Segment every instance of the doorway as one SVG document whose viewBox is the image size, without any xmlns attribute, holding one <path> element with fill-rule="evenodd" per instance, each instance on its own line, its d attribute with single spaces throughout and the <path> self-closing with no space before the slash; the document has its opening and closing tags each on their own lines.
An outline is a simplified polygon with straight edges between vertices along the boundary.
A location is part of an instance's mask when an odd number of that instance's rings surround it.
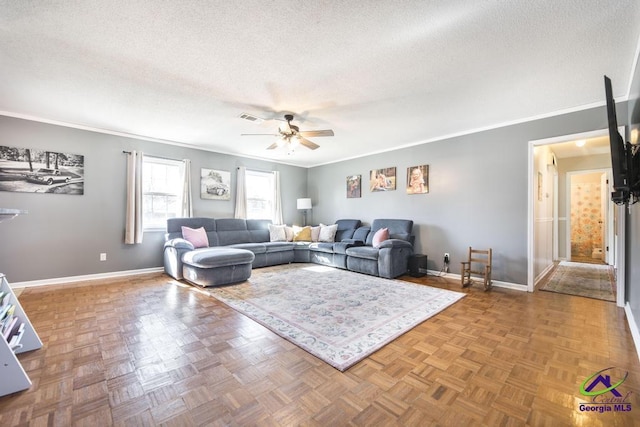
<svg viewBox="0 0 640 427">
<path fill-rule="evenodd" d="M 529 141 L 528 164 L 528 273 L 527 291 L 533 292 L 537 283 L 547 272 L 551 271 L 557 262 L 571 260 L 570 226 L 571 218 L 567 200 L 570 189 L 568 172 L 602 172 L 610 169 L 610 153 L 608 145 L 608 129 Z M 601 200 L 608 205 L 602 227 L 607 227 L 599 232 L 608 240 L 602 242 L 603 260 L 614 266 L 616 271 L 616 304 L 623 307 L 624 295 L 624 245 L 625 219 L 623 209 L 612 208 L 607 181 L 600 183 L 601 192 L 607 187 L 605 198 Z M 558 198 L 554 201 L 553 218 L 553 227 L 548 226 L 540 220 L 536 210 L 540 204 L 540 172 L 550 164 L 556 164 L 556 157 L 559 164 L 559 172 L 554 179 L 554 188 L 551 194 Z M 550 151 L 553 146 L 552 161 L 540 162 L 538 154 L 543 147 L 545 151 Z M 571 161 L 564 159 L 561 151 L 566 148 L 571 153 L 565 156 L 582 164 L 578 167 L 574 165 L 565 166 Z M 548 253 L 549 242 L 552 242 L 553 260 L 539 255 Z M 596 140 L 600 140 L 600 152 L 594 152 L 592 147 L 599 145 L 591 143 Z M 590 257 L 594 255 L 593 249 L 598 249 L 596 245 L 592 245 Z M 586 139 L 587 144 L 576 144 Z M 592 164 L 599 159 L 601 164 Z M 624 127 L 619 131 L 624 135 Z M 546 245 L 546 251 L 540 248 Z M 602 160 L 607 160 L 604 166 Z M 606 251 L 607 244 L 610 250 Z"/>
<path fill-rule="evenodd" d="M 568 223 L 566 240 L 568 244 L 566 251 L 568 261 L 597 264 L 609 264 L 609 237 L 608 233 L 609 225 L 608 210 L 609 212 L 608 170 L 603 170 L 569 172 L 567 176 L 567 201 Z"/>
</svg>

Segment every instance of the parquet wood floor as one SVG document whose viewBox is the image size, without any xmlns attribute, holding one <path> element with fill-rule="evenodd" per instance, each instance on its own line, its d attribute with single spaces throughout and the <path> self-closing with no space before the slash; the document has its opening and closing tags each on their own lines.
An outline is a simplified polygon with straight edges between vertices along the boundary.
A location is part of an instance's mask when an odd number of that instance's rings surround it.
<svg viewBox="0 0 640 427">
<path fill-rule="evenodd" d="M 466 297 L 342 373 L 193 287 L 173 281 L 161 273 L 114 280 L 26 289 L 19 298 L 45 345 L 42 349 L 19 356 L 34 385 L 27 391 L 0 398 L 0 426 L 152 426 L 245 425 L 372 426 L 393 425 L 412 426 L 563 426 L 640 426 L 640 365 L 622 309 L 609 302 L 545 292 L 526 293 L 497 288 L 485 293 L 478 285 L 461 291 L 458 282 L 435 277 L 402 279 L 468 293 Z M 594 372 L 614 366 L 630 374 L 619 390 L 629 393 L 631 412 L 580 413 L 580 384 Z"/>
</svg>

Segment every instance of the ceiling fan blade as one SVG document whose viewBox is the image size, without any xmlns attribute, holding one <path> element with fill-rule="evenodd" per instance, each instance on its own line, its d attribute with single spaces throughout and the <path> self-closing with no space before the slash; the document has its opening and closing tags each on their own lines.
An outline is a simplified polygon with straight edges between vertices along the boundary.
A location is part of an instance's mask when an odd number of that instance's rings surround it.
<svg viewBox="0 0 640 427">
<path fill-rule="evenodd" d="M 302 145 L 312 150 L 314 150 L 320 147 L 319 145 L 303 137 L 300 137 L 299 140 L 301 145 Z"/>
<path fill-rule="evenodd" d="M 318 130 L 302 131 L 298 132 L 298 134 L 304 137 L 319 137 L 330 136 L 334 136 L 334 134 L 333 130 L 327 129 L 329 130 Z"/>
<path fill-rule="evenodd" d="M 274 143 L 268 147 L 267 146 L 267 150 L 271 150 L 277 148 L 278 146 L 278 144 L 276 143 Z"/>
<path fill-rule="evenodd" d="M 252 133 L 250 134 L 244 133 L 240 135 L 243 136 L 279 136 L 279 134 L 269 133 Z"/>
</svg>

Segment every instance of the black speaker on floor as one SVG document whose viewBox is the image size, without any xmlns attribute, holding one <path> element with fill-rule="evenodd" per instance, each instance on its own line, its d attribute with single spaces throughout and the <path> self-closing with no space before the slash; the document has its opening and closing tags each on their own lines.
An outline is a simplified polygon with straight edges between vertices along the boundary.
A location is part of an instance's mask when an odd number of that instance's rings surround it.
<svg viewBox="0 0 640 427">
<path fill-rule="evenodd" d="M 421 277 L 425 275 L 421 270 L 427 270 L 427 255 L 421 255 L 417 254 L 409 257 L 408 262 L 408 274 L 413 277 Z"/>
</svg>

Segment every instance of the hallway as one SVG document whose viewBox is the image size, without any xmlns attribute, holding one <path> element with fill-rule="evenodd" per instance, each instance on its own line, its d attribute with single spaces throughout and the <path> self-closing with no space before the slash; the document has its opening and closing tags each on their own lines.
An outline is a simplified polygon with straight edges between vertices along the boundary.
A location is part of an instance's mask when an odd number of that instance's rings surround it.
<svg viewBox="0 0 640 427">
<path fill-rule="evenodd" d="M 540 283 L 538 287 L 539 291 L 545 291 L 597 299 L 612 302 L 616 302 L 616 292 L 615 269 L 611 266 L 604 264 L 601 260 L 599 263 L 591 261 L 590 263 L 562 261 L 556 264 L 552 270 L 548 273 Z"/>
</svg>

